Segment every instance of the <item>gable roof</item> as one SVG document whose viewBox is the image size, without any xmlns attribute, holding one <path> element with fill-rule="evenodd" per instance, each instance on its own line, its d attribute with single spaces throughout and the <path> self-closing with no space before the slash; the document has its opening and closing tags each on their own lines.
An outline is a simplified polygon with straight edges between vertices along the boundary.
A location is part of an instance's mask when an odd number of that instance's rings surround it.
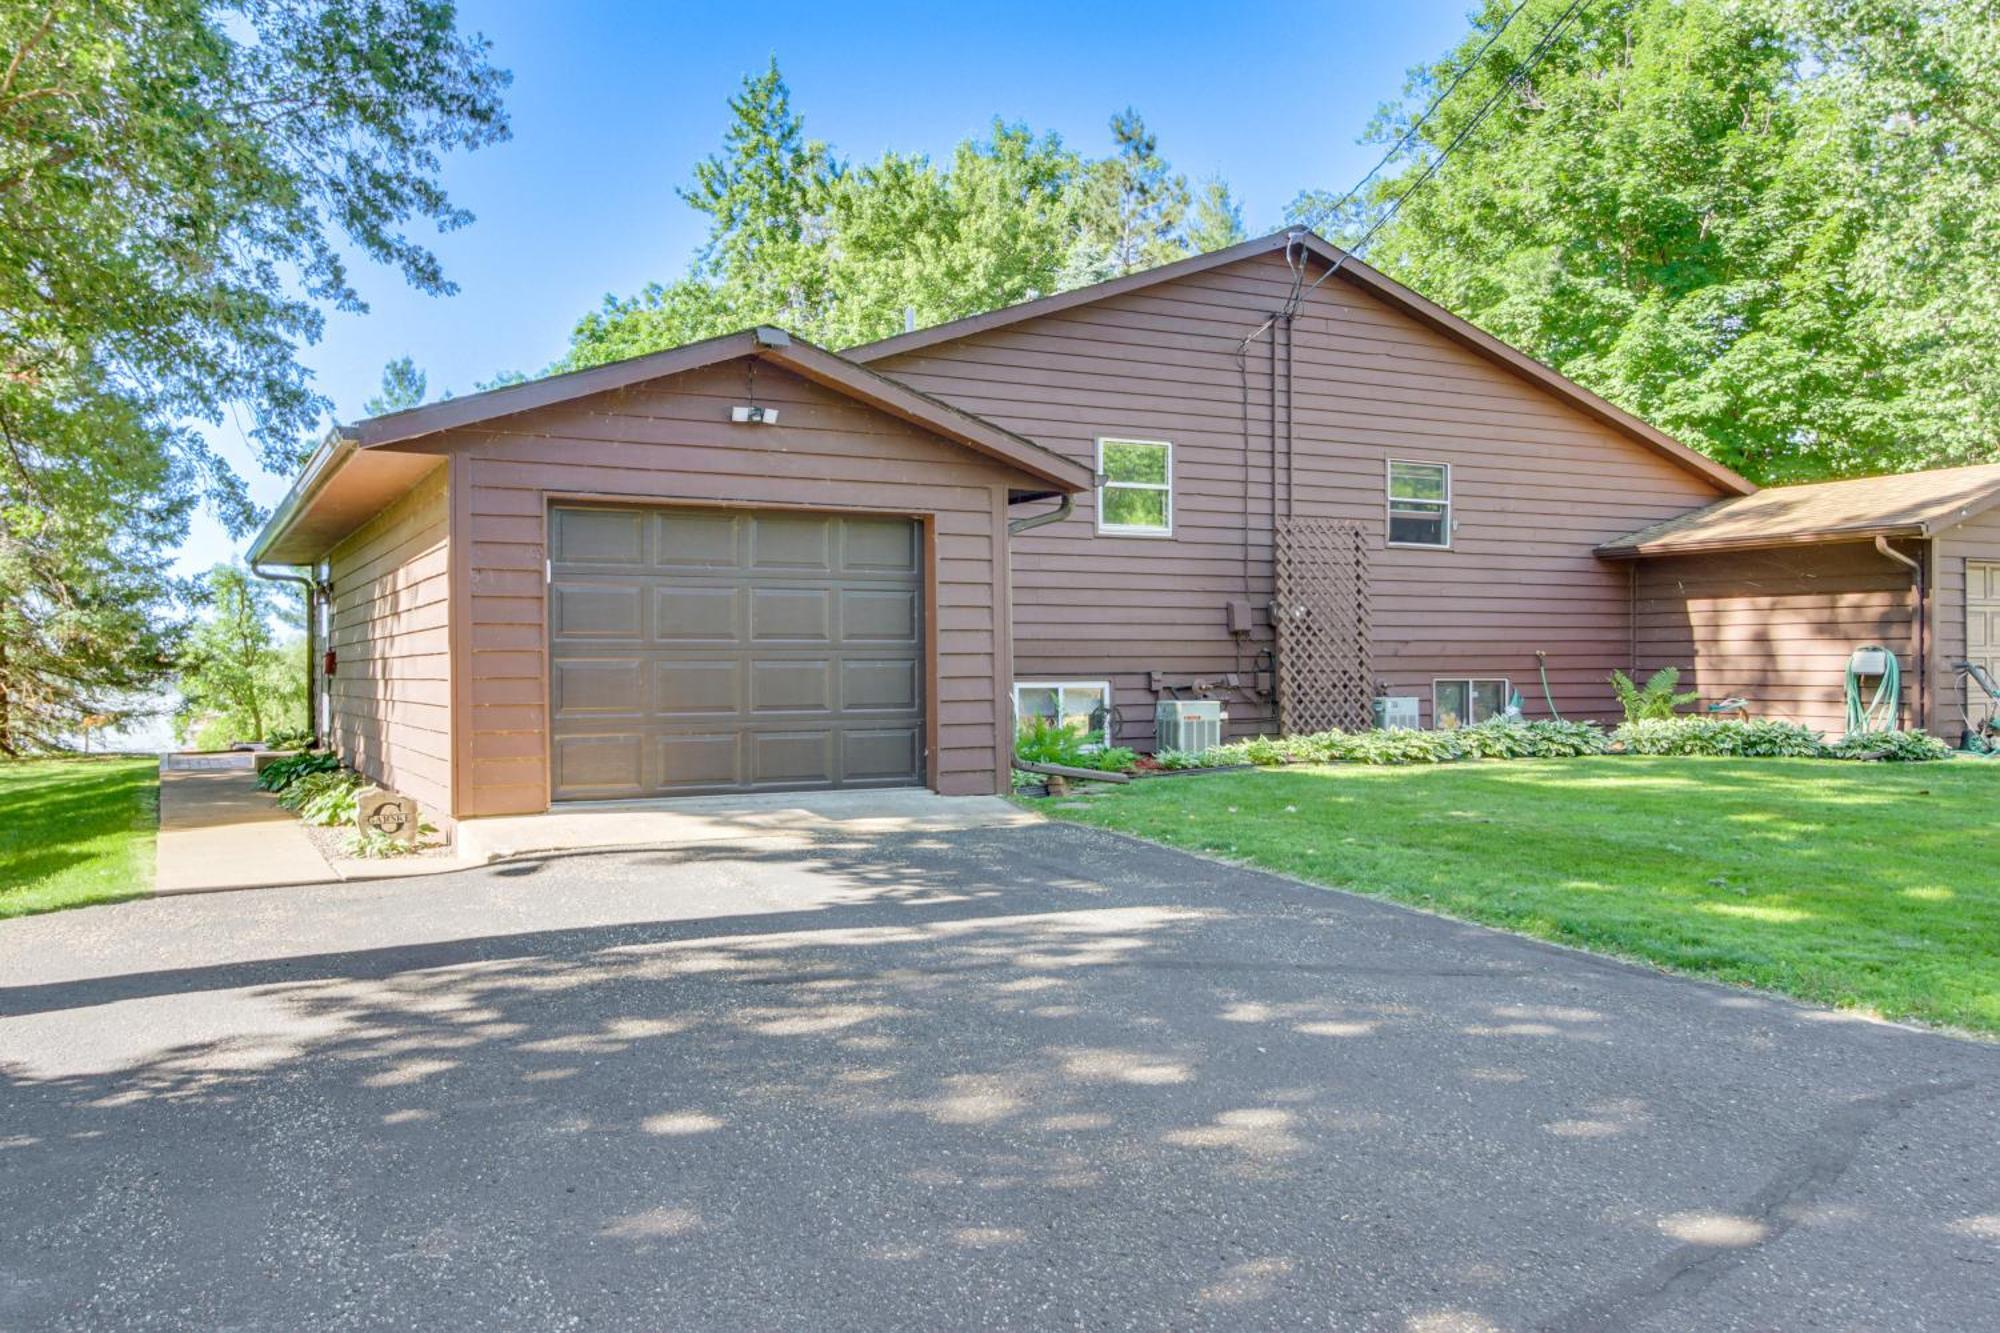
<svg viewBox="0 0 2000 1333">
<path fill-rule="evenodd" d="M 1133 274 L 845 349 L 843 355 L 861 363 L 871 363 L 1136 291 L 1248 259 L 1284 251 L 1295 242 L 1327 266 L 1337 267 L 1337 276 L 1516 375 L 1545 390 L 1594 419 L 1726 491 L 1745 495 L 1757 489 L 1746 478 L 1687 446 L 1362 262 L 1309 230 L 1293 229 Z"/>
<path fill-rule="evenodd" d="M 1081 492 L 1095 484 L 1090 469 L 1003 428 L 773 327 L 761 326 L 672 349 L 387 414 L 334 429 L 322 443 L 251 546 L 250 562 L 299 563 L 311 561 L 442 461 L 434 452 L 409 452 L 445 432 L 746 357 L 754 357 L 1011 466 L 1049 488 L 1040 494 Z"/>
<path fill-rule="evenodd" d="M 2000 463 L 1768 488 L 1747 496 L 1732 497 L 1611 541 L 1596 549 L 1601 556 L 1621 558 L 1734 550 L 1881 536 L 1928 537 L 1963 522 L 2000 503 Z"/>
</svg>

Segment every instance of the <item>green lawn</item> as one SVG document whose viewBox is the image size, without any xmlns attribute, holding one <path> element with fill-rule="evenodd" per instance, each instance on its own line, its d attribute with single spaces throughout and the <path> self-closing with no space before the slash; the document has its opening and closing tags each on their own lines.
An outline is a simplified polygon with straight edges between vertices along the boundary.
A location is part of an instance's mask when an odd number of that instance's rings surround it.
<svg viewBox="0 0 2000 1333">
<path fill-rule="evenodd" d="M 145 895 L 152 886 L 157 819 L 157 759 L 94 758 L 0 763 L 0 919 Z"/>
<path fill-rule="evenodd" d="M 1837 1005 L 2000 1034 L 2000 759 L 1892 766 L 1814 761 L 1606 757 L 1394 768 L 1312 767 L 1137 782 L 1077 801 L 1036 803 L 1046 813 L 1557 941 Z"/>
</svg>

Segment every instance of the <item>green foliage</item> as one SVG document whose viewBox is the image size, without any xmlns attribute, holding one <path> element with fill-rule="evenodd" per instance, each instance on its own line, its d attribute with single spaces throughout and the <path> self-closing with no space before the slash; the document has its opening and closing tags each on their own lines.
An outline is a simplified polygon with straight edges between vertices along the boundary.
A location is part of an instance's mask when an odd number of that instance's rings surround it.
<svg viewBox="0 0 2000 1333">
<path fill-rule="evenodd" d="M 697 163 L 683 199 L 707 218 L 708 235 L 692 269 L 680 279 L 655 283 L 628 297 L 608 297 L 574 326 L 569 350 L 552 370 L 576 369 L 651 352 L 761 323 L 774 323 L 821 344 L 843 347 L 900 333 L 909 317 L 927 326 L 1227 245 L 1244 238 L 1239 207 L 1222 180 L 1206 181 L 1197 196 L 1160 154 L 1156 137 L 1130 108 L 1110 118 L 1114 152 L 1102 159 L 1087 159 L 1050 134 L 996 118 L 986 138 L 960 142 L 946 162 L 892 151 L 872 162 L 850 164 L 809 135 L 775 62 L 730 99 L 721 150 Z"/>
<path fill-rule="evenodd" d="M 1923 762 L 1952 758 L 1952 750 L 1946 743 L 1927 733 L 1902 730 L 1892 730 L 1862 734 L 1851 734 L 1824 747 L 1824 752 L 1829 758 L 1879 760 L 1889 762 Z"/>
<path fill-rule="evenodd" d="M 1666 756 L 1777 757 L 1818 758 L 1824 751 L 1819 733 L 1797 724 L 1774 720 L 1737 721 L 1714 718 L 1685 716 L 1647 719 L 1624 723 L 1613 732 L 1612 741 L 1630 754 Z"/>
<path fill-rule="evenodd" d="M 1439 763 L 1470 759 L 1555 758 L 1604 753 L 1610 742 L 1601 728 L 1590 722 L 1537 721 L 1527 722 L 1495 719 L 1470 727 L 1439 731 L 1375 730 L 1347 733 L 1338 730 L 1284 738 L 1260 737 L 1219 747 L 1200 756 L 1208 766 L 1251 764 L 1262 766 L 1305 763 L 1339 763 L 1384 764 Z"/>
<path fill-rule="evenodd" d="M 275 750 L 290 750 L 303 749 L 311 743 L 312 735 L 309 728 L 301 727 L 278 727 L 267 733 L 264 739 L 266 745 Z"/>
<path fill-rule="evenodd" d="M 1049 719 L 1033 718 L 1018 727 L 1015 744 L 1015 756 L 1025 761 L 1089 770 L 1129 773 L 1137 767 L 1137 753 L 1129 748 L 1104 746 L 1102 732 L 1081 733 Z"/>
<path fill-rule="evenodd" d="M 427 377 L 410 356 L 405 355 L 385 363 L 378 392 L 365 401 L 362 409 L 365 416 L 372 417 L 410 409 L 423 404 L 427 391 Z"/>
<path fill-rule="evenodd" d="M 1627 722 L 1673 717 L 1678 707 L 1698 702 L 1699 692 L 1676 693 L 1680 673 L 1677 667 L 1664 667 L 1652 674 L 1641 687 L 1621 670 L 1613 670 L 1610 680 L 1614 693 L 1622 707 Z"/>
<path fill-rule="evenodd" d="M 191 423 L 245 419 L 261 464 L 290 472 L 325 410 L 295 350 L 321 333 L 325 308 L 364 309 L 347 273 L 350 253 L 395 267 L 420 291 L 451 291 L 435 257 L 413 237 L 415 221 L 455 228 L 470 219 L 439 188 L 440 156 L 506 136 L 499 98 L 508 76 L 488 64 L 485 40 L 457 32 L 452 5 L 431 0 L 74 0 L 25 0 L 0 6 L 0 754 L 59 746 L 85 715 L 122 715 L 170 669 L 183 601 L 168 559 L 202 498 L 234 535 L 256 516 L 241 479 Z"/>
<path fill-rule="evenodd" d="M 360 775 L 344 768 L 305 773 L 293 779 L 278 798 L 278 805 L 297 812 L 305 823 L 322 828 L 354 823 L 358 807 L 356 792 L 368 782 Z"/>
<path fill-rule="evenodd" d="M 1152 756 L 1154 763 L 1161 769 L 1171 771 L 1180 771 L 1196 769 L 1209 766 L 1205 755 L 1200 752 L 1170 749 L 1157 752 Z"/>
<path fill-rule="evenodd" d="M 264 791 L 285 792 L 297 780 L 307 775 L 329 773 L 339 769 L 339 759 L 329 751 L 303 753 L 272 761 L 259 770 L 256 776 L 256 785 Z"/>
<path fill-rule="evenodd" d="M 1399 140 L 1417 108 L 1461 73 L 1465 79 L 1355 210 L 1328 221 L 1325 195 L 1301 195 L 1293 214 L 1333 227 L 1363 223 L 1409 187 L 1493 94 L 1500 102 L 1369 245 L 1370 262 L 1616 402 L 1760 481 L 1798 480 L 1991 459 L 2000 425 L 2000 161 L 2000 18 L 1991 0 L 1616 0 L 1588 7 L 1528 79 L 1519 77 L 1529 52 L 1569 0 L 1532 0 L 1481 62 L 1467 68 L 1515 3 L 1485 0 L 1458 47 L 1412 73 L 1403 104 L 1386 108 L 1370 132 L 1379 143 Z"/>
<path fill-rule="evenodd" d="M 270 728 L 297 724 L 306 711 L 304 643 L 301 637 L 282 645 L 273 626 L 274 620 L 302 624 L 302 610 L 285 585 L 258 578 L 240 565 L 218 565 L 203 578 L 199 596 L 208 613 L 187 636 L 175 666 L 179 700 L 174 717 L 176 737 L 185 740 L 192 736 L 201 748 L 222 748 L 235 741 L 261 739 Z"/>
<path fill-rule="evenodd" d="M 349 835 L 342 844 L 342 851 L 345 856 L 361 859 L 385 859 L 414 855 L 425 849 L 424 839 L 436 833 L 436 827 L 427 823 L 419 824 L 418 837 L 415 841 L 407 841 L 375 829 L 359 831 Z"/>
</svg>

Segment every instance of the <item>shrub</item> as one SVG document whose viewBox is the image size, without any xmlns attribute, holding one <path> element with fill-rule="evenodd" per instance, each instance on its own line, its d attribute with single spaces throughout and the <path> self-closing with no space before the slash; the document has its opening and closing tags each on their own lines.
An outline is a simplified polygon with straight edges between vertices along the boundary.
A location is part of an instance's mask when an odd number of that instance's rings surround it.
<svg viewBox="0 0 2000 1333">
<path fill-rule="evenodd" d="M 357 808 L 356 793 L 366 782 L 359 774 L 345 769 L 305 774 L 294 780 L 279 797 L 279 804 L 298 813 L 304 822 L 321 827 L 328 827 L 353 821 Z"/>
<path fill-rule="evenodd" d="M 339 760 L 330 752 L 305 753 L 274 761 L 257 772 L 256 784 L 260 789 L 276 792 L 283 792 L 302 776 L 328 772 L 338 768 Z"/>
<path fill-rule="evenodd" d="M 1035 718 L 1018 728 L 1015 743 L 1015 756 L 1024 761 L 1089 770 L 1129 773 L 1137 767 L 1137 753 L 1128 748 L 1103 746 L 1101 732 L 1081 733 L 1047 719 Z"/>
<path fill-rule="evenodd" d="M 276 729 L 263 738 L 266 745 L 275 750 L 302 750 L 311 744 L 312 736 L 310 729 L 299 727 Z"/>
<path fill-rule="evenodd" d="M 1612 736 L 1628 753 L 1659 756 L 1820 757 L 1824 751 L 1819 733 L 1797 724 L 1773 720 L 1735 721 L 1702 717 L 1670 717 L 1628 722 L 1618 727 Z"/>
<path fill-rule="evenodd" d="M 1524 724 L 1531 737 L 1533 746 L 1532 756 L 1542 758 L 1563 758 L 1606 753 L 1610 747 L 1610 738 L 1601 726 L 1591 722 L 1550 720 L 1539 720 Z"/>
<path fill-rule="evenodd" d="M 1155 764 L 1163 770 L 1176 771 L 1194 769 L 1207 766 L 1206 756 L 1200 752 L 1168 749 L 1157 752 L 1152 757 Z"/>
<path fill-rule="evenodd" d="M 1609 747 L 1609 737 L 1594 723 L 1546 721 L 1526 722 L 1496 719 L 1470 727 L 1444 731 L 1367 731 L 1349 734 L 1337 730 L 1287 738 L 1260 737 L 1215 748 L 1199 757 L 1204 765 L 1354 762 L 1383 765 L 1448 762 L 1461 759 L 1551 758 L 1604 753 Z"/>
<path fill-rule="evenodd" d="M 342 845 L 343 855 L 363 859 L 384 859 L 416 854 L 424 848 L 424 840 L 437 832 L 436 827 L 428 823 L 419 823 L 417 841 L 405 841 L 378 830 L 358 831 L 348 836 Z"/>
<path fill-rule="evenodd" d="M 1825 747 L 1826 757 L 1838 759 L 1876 759 L 1892 762 L 1921 762 L 1943 760 L 1951 757 L 1952 751 L 1946 743 L 1926 733 L 1900 730 L 1872 733 L 1852 733 Z"/>
<path fill-rule="evenodd" d="M 1672 718 L 1677 707 L 1698 701 L 1699 693 L 1675 693 L 1679 678 L 1678 668 L 1666 667 L 1652 674 L 1643 686 L 1637 685 L 1622 671 L 1614 670 L 1609 680 L 1624 711 L 1627 723 Z"/>
</svg>

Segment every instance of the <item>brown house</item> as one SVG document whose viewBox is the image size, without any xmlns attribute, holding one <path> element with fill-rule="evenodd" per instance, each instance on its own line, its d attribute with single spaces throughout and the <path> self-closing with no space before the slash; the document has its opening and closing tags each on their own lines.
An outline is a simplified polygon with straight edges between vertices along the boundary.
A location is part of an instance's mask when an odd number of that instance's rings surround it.
<svg viewBox="0 0 2000 1333">
<path fill-rule="evenodd" d="M 744 790 L 924 784 L 949 795 L 1005 790 L 1014 715 L 1077 717 L 1147 749 L 1161 700 L 1219 698 L 1235 735 L 1366 720 L 1373 698 L 1397 698 L 1425 726 L 1477 720 L 1520 696 L 1530 715 L 1607 716 L 1611 668 L 1679 664 L 1706 695 L 1747 694 L 1758 712 L 1837 728 L 1841 664 L 1855 645 L 1883 642 L 1905 658 L 1909 718 L 1955 731 L 1936 710 L 1958 655 L 1987 646 L 2000 609 L 2000 524 L 1979 517 L 2000 495 L 2000 468 L 1762 491 L 1307 233 L 1292 233 L 836 354 L 764 329 L 374 419 L 330 436 L 254 545 L 251 558 L 311 584 L 326 667 L 315 680 L 316 723 L 351 764 L 450 820 L 544 810 L 553 802 Z"/>
</svg>

